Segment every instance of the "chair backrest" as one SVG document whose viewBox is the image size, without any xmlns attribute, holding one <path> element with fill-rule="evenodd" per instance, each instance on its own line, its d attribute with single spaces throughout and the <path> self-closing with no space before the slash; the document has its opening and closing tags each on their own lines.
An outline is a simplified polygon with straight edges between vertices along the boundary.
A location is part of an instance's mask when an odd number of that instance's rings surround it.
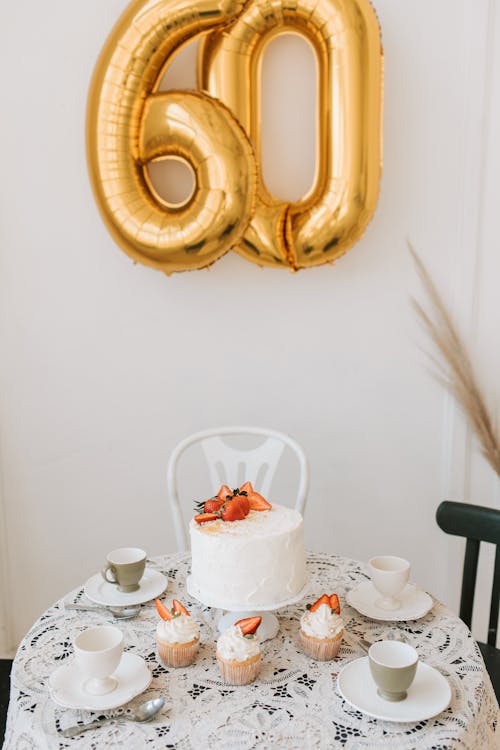
<svg viewBox="0 0 500 750">
<path fill-rule="evenodd" d="M 222 483 L 234 488 L 242 481 L 251 481 L 265 497 L 269 492 L 273 478 L 285 448 L 290 448 L 298 461 L 299 471 L 299 478 L 294 507 L 303 514 L 306 505 L 309 483 L 309 473 L 307 461 L 303 450 L 294 439 L 283 433 L 259 427 L 223 427 L 201 431 L 190 436 L 178 443 L 170 457 L 167 468 L 167 489 L 172 511 L 177 546 L 179 550 L 188 549 L 188 539 L 180 505 L 178 483 L 178 463 L 180 458 L 189 447 L 200 443 L 206 461 L 214 493 Z M 265 440 L 255 448 L 247 449 L 238 449 L 227 444 L 223 438 L 230 438 L 236 436 L 258 436 Z"/>
<path fill-rule="evenodd" d="M 438 508 L 436 516 L 437 522 L 441 529 L 447 533 L 463 537 L 467 539 L 464 563 L 460 607 L 460 617 L 470 628 L 471 624 L 477 571 L 480 542 L 485 541 L 496 545 L 495 562 L 487 643 L 492 646 L 496 646 L 497 628 L 499 611 L 500 589 L 500 511 L 492 508 L 463 503 L 443 501 Z"/>
</svg>

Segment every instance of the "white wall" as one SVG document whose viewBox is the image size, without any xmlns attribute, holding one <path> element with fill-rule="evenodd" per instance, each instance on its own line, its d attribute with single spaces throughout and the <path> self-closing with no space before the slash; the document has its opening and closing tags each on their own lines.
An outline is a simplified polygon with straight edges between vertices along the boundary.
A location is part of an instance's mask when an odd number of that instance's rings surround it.
<svg viewBox="0 0 500 750">
<path fill-rule="evenodd" d="M 499 129 L 499 15 L 489 0 L 376 0 L 385 49 L 385 124 L 384 173 L 378 210 L 363 239 L 334 267 L 326 266 L 294 274 L 255 266 L 231 253 L 207 271 L 167 276 L 132 263 L 114 244 L 100 220 L 87 179 L 84 149 L 85 105 L 89 79 L 100 48 L 126 1 L 69 3 L 65 0 L 30 1 L 0 6 L 2 88 L 0 214 L 1 467 L 6 535 L 3 595 L 12 646 L 50 603 L 97 570 L 106 551 L 128 543 L 145 546 L 152 555 L 174 549 L 173 531 L 166 504 L 164 476 L 166 459 L 177 441 L 192 431 L 219 424 L 263 424 L 291 433 L 303 444 L 311 461 L 312 483 L 307 520 L 308 546 L 365 559 L 379 551 L 393 551 L 411 558 L 416 581 L 456 607 L 461 547 L 441 534 L 434 521 L 436 506 L 447 495 L 499 506 L 489 472 L 479 461 L 453 406 L 429 376 L 421 347 L 426 345 L 408 302 L 411 294 L 421 295 L 406 248 L 407 236 L 415 243 L 469 339 L 491 393 L 498 394 L 498 295 L 495 288 L 499 270 L 496 187 L 500 153 L 494 134 Z M 293 62 L 304 51 L 285 41 L 271 50 L 264 94 L 267 116 L 283 117 L 287 91 L 278 87 L 281 55 Z M 310 174 L 310 155 L 292 151 L 298 183 Z M 175 86 L 190 80 L 189 53 L 170 79 Z M 299 103 L 294 114 L 310 138 L 310 122 Z M 279 191 L 281 162 L 265 165 Z M 300 90 L 307 90 L 312 75 L 305 58 Z M 289 173 L 282 171 L 281 190 L 289 188 Z"/>
</svg>

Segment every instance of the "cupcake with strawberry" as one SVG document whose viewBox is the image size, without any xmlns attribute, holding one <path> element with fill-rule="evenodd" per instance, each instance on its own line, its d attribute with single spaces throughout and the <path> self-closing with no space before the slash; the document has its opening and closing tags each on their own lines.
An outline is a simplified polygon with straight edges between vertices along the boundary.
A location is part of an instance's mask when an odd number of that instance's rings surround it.
<svg viewBox="0 0 500 750">
<path fill-rule="evenodd" d="M 324 594 L 311 605 L 307 605 L 306 611 L 301 618 L 301 626 L 299 636 L 302 647 L 306 654 L 315 660 L 327 661 L 333 659 L 337 656 L 341 643 L 344 631 L 344 624 L 340 614 L 340 606 L 337 594 Z"/>
<path fill-rule="evenodd" d="M 216 655 L 221 675 L 225 683 L 233 685 L 245 685 L 254 681 L 259 673 L 261 657 L 260 642 L 256 632 L 263 619 L 259 616 L 238 620 L 234 625 L 226 630 L 218 639 Z"/>
<path fill-rule="evenodd" d="M 156 630 L 158 652 L 161 662 L 171 667 L 183 667 L 192 664 L 194 660 L 199 647 L 199 629 L 197 624 L 183 604 L 174 598 L 170 609 L 157 598 L 155 601 L 158 613 L 161 618 Z"/>
</svg>

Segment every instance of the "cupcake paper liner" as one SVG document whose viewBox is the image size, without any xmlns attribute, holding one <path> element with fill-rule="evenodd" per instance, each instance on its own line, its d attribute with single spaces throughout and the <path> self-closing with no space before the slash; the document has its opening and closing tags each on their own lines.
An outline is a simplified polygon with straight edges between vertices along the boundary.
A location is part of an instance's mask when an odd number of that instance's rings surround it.
<svg viewBox="0 0 500 750">
<path fill-rule="evenodd" d="M 225 660 L 217 653 L 217 659 L 219 666 L 221 676 L 225 683 L 233 685 L 244 685 L 249 684 L 255 680 L 260 668 L 261 655 L 260 653 L 243 662 L 232 662 Z"/>
<path fill-rule="evenodd" d="M 342 641 L 343 633 L 343 629 L 335 638 L 327 639 L 319 639 L 305 634 L 301 629 L 299 634 L 302 647 L 306 654 L 315 660 L 326 661 L 334 659 L 337 655 Z"/>
<path fill-rule="evenodd" d="M 178 643 L 172 644 L 157 640 L 158 654 L 162 662 L 166 665 L 174 668 L 187 666 L 193 663 L 199 647 L 199 637 L 190 643 L 182 644 Z"/>
</svg>

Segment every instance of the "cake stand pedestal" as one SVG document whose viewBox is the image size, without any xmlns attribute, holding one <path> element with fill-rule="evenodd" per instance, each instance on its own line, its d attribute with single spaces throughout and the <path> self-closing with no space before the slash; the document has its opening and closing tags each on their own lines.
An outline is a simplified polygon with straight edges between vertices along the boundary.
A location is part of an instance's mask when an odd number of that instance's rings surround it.
<svg viewBox="0 0 500 750">
<path fill-rule="evenodd" d="M 308 587 L 307 582 L 298 594 L 293 597 L 265 606 L 253 607 L 247 604 L 238 604 L 226 601 L 213 599 L 204 595 L 192 581 L 192 576 L 187 576 L 186 585 L 189 595 L 193 597 L 206 606 L 226 611 L 219 620 L 218 629 L 221 634 L 239 620 L 254 616 L 262 616 L 262 622 L 259 628 L 259 637 L 261 641 L 272 639 L 279 633 L 279 620 L 272 612 L 287 606 L 297 603 L 306 595 Z"/>
</svg>

